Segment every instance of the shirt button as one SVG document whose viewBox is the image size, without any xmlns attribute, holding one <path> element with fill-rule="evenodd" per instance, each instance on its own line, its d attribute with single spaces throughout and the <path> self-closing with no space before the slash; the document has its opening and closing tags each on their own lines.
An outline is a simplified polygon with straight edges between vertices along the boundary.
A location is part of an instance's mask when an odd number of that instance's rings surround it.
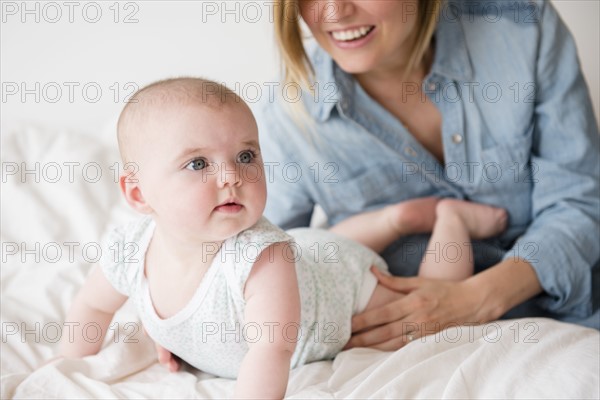
<svg viewBox="0 0 600 400">
<path fill-rule="evenodd" d="M 462 135 L 458 134 L 453 134 L 451 137 L 452 142 L 456 144 L 462 143 L 463 139 Z"/>
<path fill-rule="evenodd" d="M 417 156 L 417 154 L 415 150 L 412 147 L 408 146 L 404 148 L 404 153 L 409 156 L 413 157 Z"/>
<path fill-rule="evenodd" d="M 436 89 L 436 83 L 432 82 L 431 82 L 427 84 L 427 90 L 431 92 L 435 91 Z"/>
</svg>

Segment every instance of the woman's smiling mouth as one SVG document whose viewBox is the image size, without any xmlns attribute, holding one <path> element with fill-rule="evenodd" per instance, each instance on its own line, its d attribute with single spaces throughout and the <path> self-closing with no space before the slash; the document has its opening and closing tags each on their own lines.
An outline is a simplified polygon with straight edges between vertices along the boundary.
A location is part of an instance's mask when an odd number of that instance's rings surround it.
<svg viewBox="0 0 600 400">
<path fill-rule="evenodd" d="M 341 30 L 333 31 L 330 32 L 331 35 L 335 40 L 345 42 L 357 40 L 367 36 L 376 26 L 370 26 L 366 25 L 357 28 Z"/>
<path fill-rule="evenodd" d="M 363 25 L 350 28 L 330 31 L 328 33 L 332 41 L 337 47 L 346 49 L 359 47 L 367 43 L 373 36 L 376 29 L 375 25 Z"/>
</svg>

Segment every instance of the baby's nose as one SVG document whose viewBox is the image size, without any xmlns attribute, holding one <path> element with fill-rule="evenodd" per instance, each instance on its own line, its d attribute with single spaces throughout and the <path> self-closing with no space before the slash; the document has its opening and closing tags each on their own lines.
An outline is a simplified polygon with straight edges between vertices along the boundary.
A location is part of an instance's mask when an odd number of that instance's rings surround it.
<svg viewBox="0 0 600 400">
<path fill-rule="evenodd" d="M 230 185 L 231 186 L 238 186 L 241 182 L 241 175 L 239 166 L 236 164 L 222 163 L 220 170 L 220 182 L 222 186 Z"/>
</svg>

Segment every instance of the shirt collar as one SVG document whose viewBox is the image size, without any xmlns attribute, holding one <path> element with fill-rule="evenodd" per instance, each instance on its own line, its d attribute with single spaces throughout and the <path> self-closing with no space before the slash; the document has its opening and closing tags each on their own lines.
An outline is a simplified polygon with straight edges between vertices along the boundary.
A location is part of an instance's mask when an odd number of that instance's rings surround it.
<svg viewBox="0 0 600 400">
<path fill-rule="evenodd" d="M 464 31 L 461 23 L 456 20 L 450 20 L 441 14 L 435 33 L 434 32 L 435 50 L 434 61 L 429 75 L 437 74 L 458 81 L 468 81 L 472 79 L 473 72 Z"/>
<path fill-rule="evenodd" d="M 336 105 L 343 100 L 352 107 L 355 80 L 348 74 L 341 70 L 328 54 L 314 42 L 306 45 L 314 70 L 316 79 L 312 87 L 316 89 L 316 98 L 304 99 L 304 105 L 313 118 L 322 122 L 327 120 Z M 441 16 L 434 34 L 435 46 L 434 61 L 429 76 L 437 75 L 459 81 L 468 81 L 472 79 L 473 72 L 462 24 L 456 20 L 450 20 Z"/>
<path fill-rule="evenodd" d="M 314 40 L 306 44 L 307 49 L 314 71 L 314 75 L 315 81 L 311 83 L 314 90 L 314 97 L 309 95 L 304 98 L 304 105 L 313 118 L 322 122 L 328 119 L 332 110 L 342 97 L 339 89 L 340 84 L 334 75 L 334 70 L 338 67 L 332 59 Z"/>
</svg>

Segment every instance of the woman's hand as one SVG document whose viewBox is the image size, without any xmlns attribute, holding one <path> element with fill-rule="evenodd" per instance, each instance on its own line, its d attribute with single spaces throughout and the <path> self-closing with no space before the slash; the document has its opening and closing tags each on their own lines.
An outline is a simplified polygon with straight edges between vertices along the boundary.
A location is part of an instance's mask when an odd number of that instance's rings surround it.
<svg viewBox="0 0 600 400">
<path fill-rule="evenodd" d="M 345 348 L 360 347 L 370 347 L 386 351 L 399 349 L 409 342 L 423 336 L 435 333 L 450 325 L 479 324 L 489 320 L 479 318 L 480 293 L 465 281 L 455 282 L 416 277 L 405 278 L 388 276 L 383 274 L 376 268 L 371 269 L 378 279 L 379 283 L 392 290 L 405 293 L 404 297 L 378 308 L 355 315 L 352 320 L 352 327 L 353 335 Z"/>
<path fill-rule="evenodd" d="M 407 278 L 386 276 L 375 268 L 371 269 L 380 283 L 392 290 L 405 293 L 404 297 L 378 308 L 354 316 L 352 320 L 353 335 L 345 348 L 360 347 L 369 347 L 385 350 L 395 350 L 420 337 L 435 333 L 451 325 L 468 325 L 484 323 L 497 319 L 513 307 L 542 292 L 542 288 L 534 270 L 529 263 L 517 257 L 508 257 L 498 264 L 462 281 L 447 281 L 416 277 Z"/>
</svg>

